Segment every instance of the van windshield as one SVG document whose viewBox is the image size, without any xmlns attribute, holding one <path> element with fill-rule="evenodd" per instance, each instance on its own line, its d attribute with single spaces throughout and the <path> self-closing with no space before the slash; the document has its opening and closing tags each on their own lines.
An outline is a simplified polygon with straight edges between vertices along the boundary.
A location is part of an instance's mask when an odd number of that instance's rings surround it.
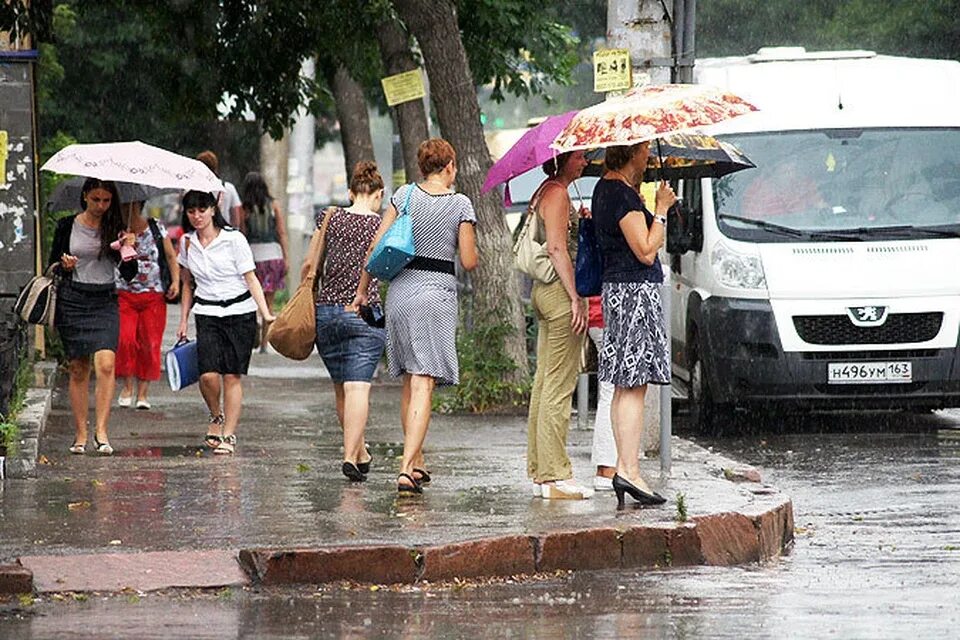
<svg viewBox="0 0 960 640">
<path fill-rule="evenodd" d="M 812 241 L 829 241 L 927 238 L 960 234 L 960 128 L 882 129 L 832 130 L 752 134 L 724 137 L 738 146 L 758 166 L 713 180 L 713 195 L 720 231 L 730 238 L 758 242 L 797 241 L 798 234 Z"/>
</svg>

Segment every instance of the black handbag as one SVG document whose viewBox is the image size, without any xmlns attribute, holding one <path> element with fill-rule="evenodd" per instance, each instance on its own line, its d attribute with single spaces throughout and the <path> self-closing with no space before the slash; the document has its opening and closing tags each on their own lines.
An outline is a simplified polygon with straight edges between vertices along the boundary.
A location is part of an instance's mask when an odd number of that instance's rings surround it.
<svg viewBox="0 0 960 640">
<path fill-rule="evenodd" d="M 164 294 L 168 291 L 172 284 L 172 275 L 165 254 L 162 235 L 160 231 L 159 227 L 154 219 L 150 218 L 148 224 L 154 239 L 158 252 L 158 257 L 157 261 L 159 266 L 161 283 Z"/>
<path fill-rule="evenodd" d="M 60 275 L 59 264 L 54 263 L 47 267 L 43 274 L 35 276 L 25 285 L 18 296 L 14 305 L 14 312 L 25 322 L 38 325 L 47 325 L 52 328 L 54 324 L 57 290 L 60 284 Z"/>
</svg>

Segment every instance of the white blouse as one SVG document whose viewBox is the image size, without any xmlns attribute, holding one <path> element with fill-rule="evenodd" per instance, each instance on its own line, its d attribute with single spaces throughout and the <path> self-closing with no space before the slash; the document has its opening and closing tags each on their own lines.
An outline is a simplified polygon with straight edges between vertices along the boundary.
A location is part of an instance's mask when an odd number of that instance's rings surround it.
<svg viewBox="0 0 960 640">
<path fill-rule="evenodd" d="M 217 237 L 206 247 L 201 246 L 195 231 L 181 237 L 178 263 L 190 270 L 196 284 L 195 296 L 207 300 L 226 301 L 249 291 L 244 274 L 255 270 L 255 264 L 248 242 L 239 230 L 221 229 Z M 192 309 L 198 315 L 222 317 L 255 312 L 258 308 L 252 297 L 225 307 L 196 303 Z"/>
</svg>

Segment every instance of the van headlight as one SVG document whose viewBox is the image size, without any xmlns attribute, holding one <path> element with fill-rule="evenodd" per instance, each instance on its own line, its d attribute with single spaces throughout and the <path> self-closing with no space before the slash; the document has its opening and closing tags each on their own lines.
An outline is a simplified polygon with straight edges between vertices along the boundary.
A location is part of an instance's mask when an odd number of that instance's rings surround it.
<svg viewBox="0 0 960 640">
<path fill-rule="evenodd" d="M 718 280 L 722 285 L 733 288 L 752 289 L 762 289 L 766 288 L 765 276 L 760 256 L 737 253 L 719 242 L 714 248 L 711 254 L 711 266 Z"/>
</svg>

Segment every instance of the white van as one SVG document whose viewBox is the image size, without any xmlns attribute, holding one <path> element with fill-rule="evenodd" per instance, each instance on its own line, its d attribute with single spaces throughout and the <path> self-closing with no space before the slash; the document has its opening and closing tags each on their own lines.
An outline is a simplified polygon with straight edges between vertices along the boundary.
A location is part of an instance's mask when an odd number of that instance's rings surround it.
<svg viewBox="0 0 960 640">
<path fill-rule="evenodd" d="M 689 402 L 694 425 L 705 430 L 719 425 L 736 408 L 890 408 L 920 410 L 960 406 L 960 362 L 957 343 L 960 324 L 960 62 L 882 56 L 869 51 L 807 52 L 801 48 L 767 48 L 752 56 L 697 60 L 696 82 L 727 88 L 757 105 L 761 111 L 723 123 L 710 132 L 739 146 L 758 166 L 718 179 L 691 180 L 680 185 L 684 215 L 669 226 L 674 375 L 689 385 Z"/>
</svg>

